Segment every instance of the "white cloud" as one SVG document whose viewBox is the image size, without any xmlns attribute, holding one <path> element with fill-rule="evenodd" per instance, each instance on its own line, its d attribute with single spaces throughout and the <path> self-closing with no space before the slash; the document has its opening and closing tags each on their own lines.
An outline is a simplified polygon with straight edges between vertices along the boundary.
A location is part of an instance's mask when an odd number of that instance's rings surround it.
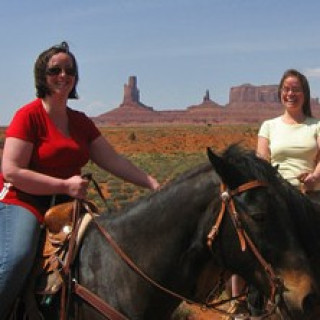
<svg viewBox="0 0 320 320">
<path fill-rule="evenodd" d="M 307 77 L 311 77 L 320 78 L 320 67 L 318 68 L 310 68 L 305 70 L 305 74 Z"/>
<path fill-rule="evenodd" d="M 68 102 L 70 107 L 76 110 L 82 111 L 82 112 L 86 113 L 87 116 L 96 116 L 109 111 L 116 107 L 120 104 L 118 100 L 118 102 L 111 105 L 108 104 L 102 101 L 96 100 L 83 99 L 82 96 L 80 100 L 69 100 Z"/>
</svg>

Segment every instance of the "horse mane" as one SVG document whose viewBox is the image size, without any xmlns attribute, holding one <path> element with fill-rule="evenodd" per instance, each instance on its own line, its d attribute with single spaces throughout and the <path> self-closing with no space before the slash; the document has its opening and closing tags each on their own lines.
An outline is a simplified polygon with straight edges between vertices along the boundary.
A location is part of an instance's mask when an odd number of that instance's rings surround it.
<svg viewBox="0 0 320 320">
<path fill-rule="evenodd" d="M 218 176 L 214 174 L 211 164 L 208 162 L 199 164 L 187 170 L 170 181 L 166 184 L 158 191 L 149 193 L 136 200 L 129 203 L 124 207 L 116 211 L 108 212 L 108 216 L 113 218 L 114 217 L 122 216 L 127 214 L 130 212 L 138 212 L 140 208 L 146 206 L 151 207 L 158 204 L 159 202 L 163 202 L 167 200 L 168 195 L 176 191 L 179 186 L 185 183 L 189 183 L 189 181 L 206 174 L 210 175 L 213 179 L 212 182 L 217 184 L 221 181 Z"/>
<path fill-rule="evenodd" d="M 275 185 L 281 177 L 278 173 L 276 168 L 271 165 L 265 160 L 257 156 L 254 150 L 244 148 L 239 144 L 232 144 L 223 152 L 222 157 L 225 161 L 235 167 L 240 175 L 246 180 L 250 180 L 254 179 L 268 183 L 272 185 Z"/>
<path fill-rule="evenodd" d="M 254 179 L 264 182 L 274 189 L 275 192 L 285 199 L 292 222 L 300 237 L 301 242 L 309 254 L 313 254 L 316 249 L 316 251 L 320 249 L 320 243 L 315 224 L 314 218 L 316 214 L 315 210 L 311 201 L 307 196 L 302 193 L 281 176 L 276 167 L 274 167 L 267 161 L 257 156 L 255 151 L 241 147 L 239 144 L 232 144 L 224 151 L 222 156 L 224 160 L 233 165 L 242 174 L 244 179 L 248 181 Z M 317 249 L 314 248 L 318 245 Z"/>
<path fill-rule="evenodd" d="M 172 180 L 170 182 L 166 187 L 170 187 L 181 183 L 188 180 L 192 179 L 195 177 L 200 175 L 200 174 L 212 171 L 212 167 L 210 163 L 206 162 L 208 163 L 203 163 L 196 166 L 188 170 L 187 170 Z"/>
</svg>

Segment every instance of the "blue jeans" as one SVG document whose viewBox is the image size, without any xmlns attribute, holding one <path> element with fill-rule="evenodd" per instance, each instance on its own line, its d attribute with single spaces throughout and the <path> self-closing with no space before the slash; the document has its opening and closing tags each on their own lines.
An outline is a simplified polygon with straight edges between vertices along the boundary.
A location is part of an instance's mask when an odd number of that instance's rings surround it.
<svg viewBox="0 0 320 320">
<path fill-rule="evenodd" d="M 26 279 L 32 268 L 36 254 L 40 235 L 40 225 L 34 215 L 26 209 L 20 206 L 12 205 L 8 205 L 0 202 L 0 319 L 5 319 L 13 304 L 22 289 Z"/>
</svg>

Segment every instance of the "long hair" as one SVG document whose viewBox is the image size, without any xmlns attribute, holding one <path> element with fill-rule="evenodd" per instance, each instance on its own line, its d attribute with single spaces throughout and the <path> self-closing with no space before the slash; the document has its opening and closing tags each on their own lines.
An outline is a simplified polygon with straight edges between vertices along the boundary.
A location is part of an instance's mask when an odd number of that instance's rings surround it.
<svg viewBox="0 0 320 320">
<path fill-rule="evenodd" d="M 59 53 L 65 53 L 70 56 L 75 72 L 75 83 L 73 88 L 69 94 L 68 99 L 77 99 L 78 95 L 76 89 L 79 78 L 78 68 L 77 63 L 75 57 L 69 50 L 69 46 L 67 42 L 62 42 L 61 44 L 51 47 L 40 54 L 37 59 L 34 66 L 34 78 L 35 82 L 36 94 L 38 98 L 43 98 L 46 96 L 52 94 L 47 84 L 46 77 L 46 72 L 48 63 L 52 56 Z"/>
</svg>

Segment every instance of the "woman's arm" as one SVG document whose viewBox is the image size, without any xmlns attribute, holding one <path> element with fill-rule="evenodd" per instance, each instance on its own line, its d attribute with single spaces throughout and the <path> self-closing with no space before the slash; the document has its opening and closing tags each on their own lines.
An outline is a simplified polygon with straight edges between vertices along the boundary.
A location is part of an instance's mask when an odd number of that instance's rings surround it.
<svg viewBox="0 0 320 320">
<path fill-rule="evenodd" d="M 29 167 L 29 165 L 33 148 L 33 144 L 18 138 L 10 137 L 6 138 L 3 152 L 2 165 L 2 172 L 5 180 L 11 183 L 15 187 L 23 191 L 31 194 L 40 195 L 63 194 L 67 194 L 73 197 L 81 199 L 85 197 L 88 181 L 78 176 L 74 176 L 66 180 L 52 177 L 33 171 Z"/>
<path fill-rule="evenodd" d="M 318 153 L 316 159 L 316 164 L 315 168 L 313 172 L 304 174 L 305 175 L 301 177 L 301 180 L 304 184 L 305 189 L 308 190 L 313 190 L 314 186 L 318 183 L 320 182 L 320 163 L 319 159 L 320 145 L 320 137 L 317 138 Z"/>
<path fill-rule="evenodd" d="M 91 160 L 97 164 L 101 168 L 108 171 L 116 176 L 139 186 L 145 187 L 153 190 L 157 190 L 160 186 L 156 179 L 146 173 L 137 167 L 131 162 L 127 159 L 116 152 L 114 148 L 111 145 L 103 136 L 100 136 L 91 143 L 90 150 L 90 156 Z"/>
<path fill-rule="evenodd" d="M 261 136 L 258 136 L 256 152 L 257 156 L 258 156 L 270 162 L 271 156 L 271 154 L 269 144 L 269 139 L 266 138 Z"/>
</svg>

